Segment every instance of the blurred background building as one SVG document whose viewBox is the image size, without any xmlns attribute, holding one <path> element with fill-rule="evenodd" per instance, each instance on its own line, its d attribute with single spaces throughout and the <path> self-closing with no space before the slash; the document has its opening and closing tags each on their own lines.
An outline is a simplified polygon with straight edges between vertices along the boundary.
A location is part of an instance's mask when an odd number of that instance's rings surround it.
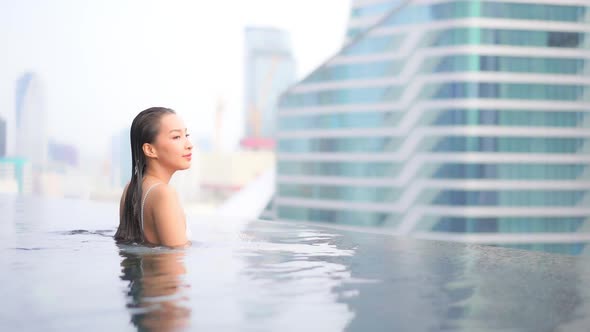
<svg viewBox="0 0 590 332">
<path fill-rule="evenodd" d="M 7 122 L 4 118 L 0 117 L 0 158 L 6 157 L 7 153 L 7 146 L 8 134 L 7 130 L 8 130 L 7 126 Z"/>
<path fill-rule="evenodd" d="M 291 48 L 290 36 L 287 32 L 273 27 L 247 27 L 245 32 L 244 93 L 245 136 L 241 143 L 241 147 L 249 149 L 274 149 L 276 106 L 278 98 L 296 79 L 296 67 Z"/>
<path fill-rule="evenodd" d="M 46 122 L 46 116 L 43 85 L 38 76 L 31 72 L 26 72 L 16 80 L 15 104 L 14 113 L 16 122 L 12 125 L 4 119 L 0 119 L 0 192 L 28 194 L 43 194 L 42 176 L 47 164 L 47 144 L 48 140 Z M 15 143 L 16 149 L 15 153 L 9 153 L 10 134 L 10 128 L 15 128 Z"/>
<path fill-rule="evenodd" d="M 130 135 L 130 128 L 125 128 L 114 134 L 111 138 L 110 173 L 110 182 L 113 187 L 124 188 L 126 184 L 130 181 L 132 173 L 131 172 L 132 165 Z"/>
<path fill-rule="evenodd" d="M 22 158 L 6 157 L 2 157 L 0 160 L 0 193 L 6 193 L 33 194 L 33 170 L 30 162 Z"/>
<path fill-rule="evenodd" d="M 257 198 L 248 197 L 248 194 L 240 194 L 246 187 L 254 184 L 254 180 L 260 177 L 266 172 L 275 167 L 274 140 L 269 137 L 250 137 L 242 140 L 241 149 L 229 151 L 223 149 L 224 126 L 223 122 L 225 110 L 225 102 L 220 99 L 216 105 L 215 130 L 213 137 L 213 149 L 194 148 L 193 153 L 198 158 L 191 168 L 191 172 L 194 168 L 199 168 L 198 182 L 199 204 L 192 204 L 192 211 L 208 213 L 215 213 L 226 201 L 235 196 L 234 201 L 250 204 L 252 199 L 267 200 L 268 198 L 261 197 Z M 273 96 L 276 103 L 278 96 Z M 256 85 L 252 88 L 256 91 Z"/>
<path fill-rule="evenodd" d="M 16 81 L 16 114 L 16 155 L 30 161 L 33 167 L 36 172 L 40 171 L 46 166 L 47 160 L 47 146 L 48 142 L 47 123 L 47 116 L 45 108 L 44 93 L 44 87 L 39 77 L 35 74 L 31 72 L 26 72 Z"/>
<path fill-rule="evenodd" d="M 77 167 L 79 162 L 79 155 L 78 151 L 76 147 L 70 144 L 55 142 L 57 141 L 50 140 L 48 146 L 48 159 L 50 164 L 62 166 L 61 165 L 72 167 Z"/>
<path fill-rule="evenodd" d="M 205 195 L 204 199 L 225 200 L 242 189 L 266 171 L 272 169 L 275 163 L 275 154 L 271 151 L 238 151 L 225 153 L 218 152 L 202 153 L 200 155 L 199 165 L 201 173 L 201 189 Z"/>
<path fill-rule="evenodd" d="M 278 114 L 278 174 L 272 215 L 277 219 L 321 222 L 359 226 L 374 226 L 398 234 L 406 234 L 421 238 L 482 243 L 575 254 L 581 252 L 590 238 L 590 179 L 589 50 L 590 8 L 586 1 L 374 1 L 354 1 L 348 32 L 349 43 L 327 62 L 289 90 L 280 100 Z"/>
</svg>

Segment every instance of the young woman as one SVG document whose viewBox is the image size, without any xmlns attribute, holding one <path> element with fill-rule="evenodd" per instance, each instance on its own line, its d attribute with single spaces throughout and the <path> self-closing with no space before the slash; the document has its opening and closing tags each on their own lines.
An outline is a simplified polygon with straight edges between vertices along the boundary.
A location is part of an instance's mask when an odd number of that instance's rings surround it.
<svg viewBox="0 0 590 332">
<path fill-rule="evenodd" d="M 193 146 L 189 139 L 189 135 L 183 122 L 171 109 L 159 107 L 153 107 L 140 112 L 133 121 L 130 132 L 132 160 L 132 175 L 131 180 L 124 190 L 120 203 L 120 221 L 118 229 L 115 235 L 115 239 L 122 242 L 132 242 L 173 247 L 181 247 L 187 245 L 190 238 L 190 232 L 186 225 L 185 216 L 177 195 L 173 188 L 168 184 L 173 174 L 178 170 L 188 169 L 190 166 Z"/>
</svg>

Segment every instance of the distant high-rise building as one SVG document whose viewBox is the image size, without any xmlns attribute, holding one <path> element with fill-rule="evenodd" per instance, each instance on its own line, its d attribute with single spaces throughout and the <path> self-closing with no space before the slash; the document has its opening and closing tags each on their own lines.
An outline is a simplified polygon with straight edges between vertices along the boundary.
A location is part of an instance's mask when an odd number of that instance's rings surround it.
<svg viewBox="0 0 590 332">
<path fill-rule="evenodd" d="M 393 233 L 431 239 L 464 241 L 577 254 L 590 242 L 590 84 L 589 74 L 590 6 L 588 1 L 466 0 L 386 1 L 358 0 L 354 4 L 349 35 L 356 36 L 341 51 L 282 96 L 278 110 L 278 175 L 273 209 L 278 219 L 376 226 Z"/>
<path fill-rule="evenodd" d="M 277 99 L 296 78 L 295 62 L 292 55 L 289 35 L 284 31 L 274 28 L 265 28 L 251 27 L 245 29 L 245 80 L 244 84 L 245 92 L 244 108 L 245 116 L 245 140 L 243 141 L 246 145 L 265 140 L 271 140 L 275 137 L 276 107 Z"/>
<path fill-rule="evenodd" d="M 126 128 L 114 135 L 111 140 L 111 185 L 118 187 L 123 187 L 130 181 L 132 173 L 131 174 L 132 163 L 130 137 L 130 129 Z"/>
<path fill-rule="evenodd" d="M 79 157 L 77 148 L 74 146 L 50 141 L 48 147 L 48 153 L 49 161 L 61 163 L 74 167 L 78 165 Z"/>
<path fill-rule="evenodd" d="M 5 157 L 7 153 L 7 142 L 8 138 L 7 131 L 7 122 L 1 116 L 0 119 L 0 158 Z"/>
<path fill-rule="evenodd" d="M 213 141 L 214 143 L 214 150 L 219 152 L 222 148 L 223 129 L 224 131 L 223 124 L 223 120 L 225 109 L 224 101 L 220 98 L 217 103 L 216 111 L 215 116 L 215 129 Z"/>
<path fill-rule="evenodd" d="M 25 159 L 19 158 L 0 158 L 0 192 L 4 192 L 26 194 L 31 194 L 33 191 L 33 172 L 31 163 Z"/>
<path fill-rule="evenodd" d="M 44 93 L 42 84 L 38 76 L 29 72 L 22 75 L 16 82 L 16 148 L 15 155 L 30 161 L 34 169 L 38 169 L 45 166 L 47 159 L 47 147 L 48 143 L 47 126 L 47 118 L 44 101 Z"/>
</svg>

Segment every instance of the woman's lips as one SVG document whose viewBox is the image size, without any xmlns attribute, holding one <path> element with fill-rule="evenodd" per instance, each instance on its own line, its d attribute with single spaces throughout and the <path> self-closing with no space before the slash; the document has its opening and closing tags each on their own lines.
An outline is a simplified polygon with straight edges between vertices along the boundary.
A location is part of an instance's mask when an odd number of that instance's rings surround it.
<svg viewBox="0 0 590 332">
<path fill-rule="evenodd" d="M 188 155 L 183 155 L 183 157 L 189 159 L 187 160 L 191 160 L 192 156 L 192 154 L 186 154 Z"/>
</svg>

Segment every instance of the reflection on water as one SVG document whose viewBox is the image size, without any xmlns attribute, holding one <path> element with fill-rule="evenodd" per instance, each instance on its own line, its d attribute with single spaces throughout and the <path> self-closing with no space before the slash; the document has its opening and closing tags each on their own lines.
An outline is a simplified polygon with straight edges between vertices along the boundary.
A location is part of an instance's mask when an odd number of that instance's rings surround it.
<svg viewBox="0 0 590 332">
<path fill-rule="evenodd" d="M 168 251 L 146 248 L 144 253 L 133 253 L 130 246 L 120 246 L 119 255 L 124 258 L 121 262 L 122 272 L 120 278 L 129 282 L 127 293 L 128 302 L 127 306 L 130 310 L 132 323 L 141 331 L 175 331 L 189 326 L 191 310 L 188 304 L 187 288 L 190 287 L 186 280 L 185 255 L 185 251 Z"/>
<path fill-rule="evenodd" d="M 590 313 L 582 303 L 589 302 L 588 292 L 580 290 L 580 270 L 576 263 L 583 263 L 577 258 L 495 248 L 403 239 L 350 233 L 350 237 L 359 247 L 350 264 L 353 278 L 382 278 L 380 282 L 351 285 L 344 285 L 342 290 L 354 290 L 359 295 L 341 300 L 348 304 L 355 317 L 345 329 L 349 331 L 530 331 L 553 331 L 563 325 L 569 326 L 574 316 L 588 317 Z M 378 257 L 384 263 L 377 262 Z"/>
<path fill-rule="evenodd" d="M 244 262 L 244 267 L 240 273 L 240 279 L 249 291 L 241 291 L 240 302 L 245 314 L 251 319 L 255 319 L 268 331 L 342 331 L 354 317 L 354 312 L 338 299 L 343 296 L 356 296 L 352 293 L 344 294 L 336 290 L 343 285 L 366 281 L 352 280 L 350 268 L 346 263 L 355 253 L 354 248 L 344 248 L 336 246 L 338 235 L 303 228 L 295 232 L 285 233 L 270 225 L 248 225 L 246 231 L 254 236 L 256 240 L 242 245 L 236 253 Z"/>
</svg>

